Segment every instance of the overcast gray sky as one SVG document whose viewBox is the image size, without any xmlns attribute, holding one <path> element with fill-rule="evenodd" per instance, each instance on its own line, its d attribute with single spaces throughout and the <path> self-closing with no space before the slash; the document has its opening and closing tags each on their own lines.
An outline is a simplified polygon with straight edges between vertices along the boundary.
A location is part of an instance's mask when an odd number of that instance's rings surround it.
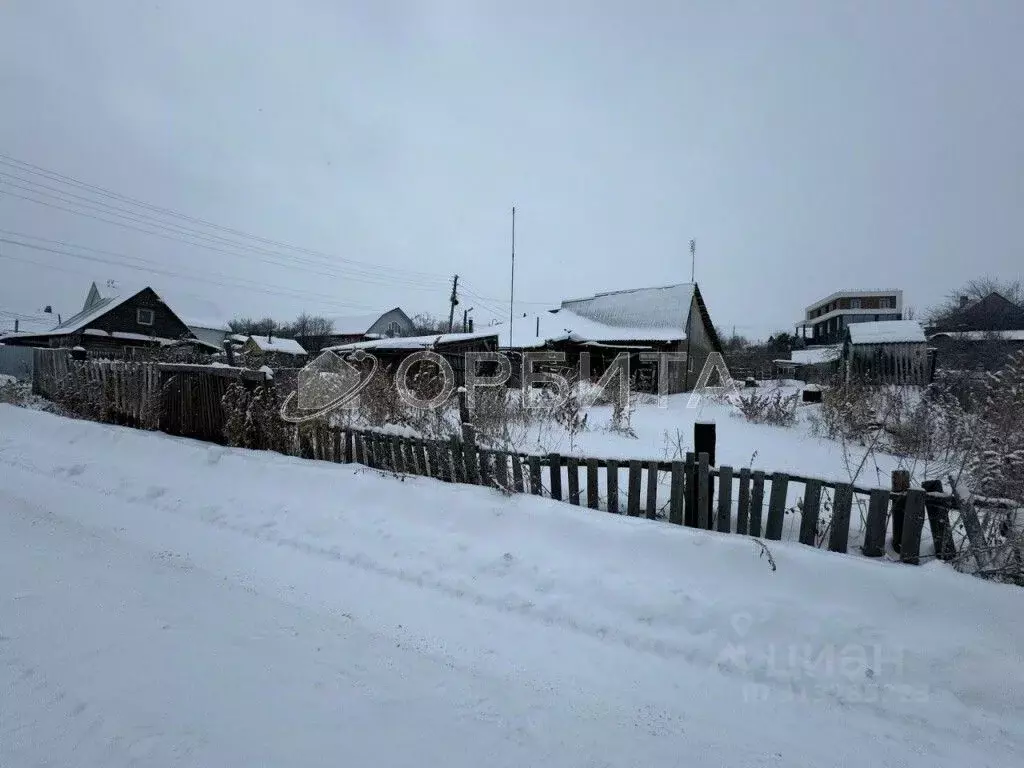
<svg viewBox="0 0 1024 768">
<path fill-rule="evenodd" d="M 752 335 L 791 328 L 807 303 L 841 288 L 904 288 L 906 302 L 922 310 L 969 278 L 984 274 L 1017 279 L 1024 270 L 1024 3 L 1019 0 L 915 0 L 731 2 L 462 2 L 190 0 L 3 0 L 0 4 L 0 154 L 209 222 L 324 254 L 316 255 L 247 239 L 245 251 L 211 237 L 240 238 L 178 218 L 154 236 L 58 209 L 70 207 L 117 223 L 153 229 L 152 212 L 0 163 L 0 237 L 51 248 L 59 253 L 0 242 L 0 310 L 28 311 L 49 303 L 66 314 L 80 308 L 90 279 L 141 281 L 215 299 L 226 313 L 291 317 L 301 310 L 342 314 L 400 305 L 409 312 L 445 313 L 450 275 L 457 272 L 475 294 L 462 297 L 480 323 L 508 311 L 510 208 L 517 205 L 516 299 L 549 303 L 598 291 L 685 281 L 690 275 L 689 238 L 697 239 L 697 276 L 716 324 Z M 122 254 L 165 275 L 125 268 L 124 257 L 81 250 L 80 246 Z M 207 233 L 204 250 L 182 226 Z"/>
</svg>

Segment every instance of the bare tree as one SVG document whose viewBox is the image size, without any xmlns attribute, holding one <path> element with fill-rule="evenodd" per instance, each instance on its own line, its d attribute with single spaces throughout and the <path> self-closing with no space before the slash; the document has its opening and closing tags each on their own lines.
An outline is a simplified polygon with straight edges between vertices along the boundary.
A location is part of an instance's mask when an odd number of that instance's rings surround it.
<svg viewBox="0 0 1024 768">
<path fill-rule="evenodd" d="M 302 313 L 288 326 L 279 329 L 279 335 L 286 336 L 299 340 L 308 353 L 315 354 L 328 344 L 333 330 L 333 321 L 328 318 Z"/>
<path fill-rule="evenodd" d="M 447 319 L 440 318 L 427 313 L 418 313 L 412 317 L 413 325 L 413 335 L 426 335 L 448 333 L 448 326 Z"/>
<path fill-rule="evenodd" d="M 282 335 L 282 325 L 270 317 L 266 317 L 257 320 L 250 317 L 241 317 L 231 320 L 228 325 L 232 333 L 244 335 L 258 335 L 263 336 L 272 335 Z"/>
</svg>

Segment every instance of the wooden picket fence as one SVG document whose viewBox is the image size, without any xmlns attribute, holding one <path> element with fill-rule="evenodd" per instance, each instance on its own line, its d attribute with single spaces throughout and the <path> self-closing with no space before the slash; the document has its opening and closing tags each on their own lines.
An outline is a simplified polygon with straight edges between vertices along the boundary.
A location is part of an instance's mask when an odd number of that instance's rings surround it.
<svg viewBox="0 0 1024 768">
<path fill-rule="evenodd" d="M 540 495 L 597 510 L 601 508 L 600 479 L 604 474 L 604 508 L 608 513 L 667 520 L 671 524 L 750 536 L 772 541 L 782 538 L 790 488 L 802 484 L 799 542 L 816 547 L 823 492 L 830 489 L 830 520 L 825 543 L 830 552 L 848 553 L 854 500 L 863 497 L 867 510 L 860 552 L 867 557 L 883 557 L 891 517 L 894 523 L 895 547 L 903 563 L 920 563 L 923 523 L 928 516 L 939 559 L 951 559 L 955 556 L 948 516 L 952 496 L 921 490 L 894 491 L 777 472 L 709 466 L 707 453 L 687 454 L 685 460 L 627 460 L 527 454 L 481 448 L 466 441 L 412 438 L 368 430 L 346 429 L 317 424 L 300 429 L 300 454 L 307 458 L 344 463 L 356 463 L 384 471 L 430 477 L 449 482 L 489 486 L 506 492 Z M 666 515 L 659 507 L 659 486 L 663 475 L 670 481 Z M 620 509 L 619 471 L 626 471 L 625 509 Z"/>
<path fill-rule="evenodd" d="M 710 465 L 708 453 L 689 453 L 681 460 L 616 459 L 518 453 L 479 447 L 474 439 L 425 440 L 371 430 L 345 429 L 317 422 L 297 428 L 298 453 L 305 458 L 363 465 L 384 471 L 430 477 L 448 482 L 490 486 L 508 493 L 528 493 L 612 513 L 776 541 L 783 537 L 787 513 L 799 513 L 799 542 L 841 553 L 849 552 L 854 508 L 864 510 L 860 552 L 869 557 L 883 557 L 891 519 L 894 547 L 903 563 L 920 563 L 923 522 L 928 519 L 938 558 L 950 559 L 955 556 L 948 516 L 955 498 L 940 491 L 869 488 L 794 474 Z M 71 361 L 65 350 L 35 350 L 33 386 L 38 395 L 53 397 L 64 387 L 101 389 L 114 422 L 221 443 L 225 442 L 222 397 L 233 380 L 251 388 L 267 382 L 265 373 L 237 368 L 113 361 Z M 824 533 L 818 530 L 825 504 L 828 522 Z M 791 490 L 801 498 L 798 506 L 788 505 Z M 626 478 L 622 494 L 619 485 L 622 471 Z M 667 480 L 667 500 L 661 488 Z"/>
</svg>

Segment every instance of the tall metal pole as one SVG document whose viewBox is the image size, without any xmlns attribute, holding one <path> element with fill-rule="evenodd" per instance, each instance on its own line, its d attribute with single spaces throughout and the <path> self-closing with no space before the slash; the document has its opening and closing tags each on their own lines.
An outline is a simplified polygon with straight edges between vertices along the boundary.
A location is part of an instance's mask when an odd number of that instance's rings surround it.
<svg viewBox="0 0 1024 768">
<path fill-rule="evenodd" d="M 695 239 L 690 239 L 689 245 L 691 256 L 691 283 L 695 282 L 695 254 L 696 248 Z"/>
<path fill-rule="evenodd" d="M 509 329 L 509 347 L 512 348 L 513 326 L 514 304 L 514 280 L 515 258 L 515 218 L 516 210 L 514 205 L 512 208 L 512 237 L 511 260 L 510 308 L 510 312 L 509 316 L 510 320 Z"/>
</svg>

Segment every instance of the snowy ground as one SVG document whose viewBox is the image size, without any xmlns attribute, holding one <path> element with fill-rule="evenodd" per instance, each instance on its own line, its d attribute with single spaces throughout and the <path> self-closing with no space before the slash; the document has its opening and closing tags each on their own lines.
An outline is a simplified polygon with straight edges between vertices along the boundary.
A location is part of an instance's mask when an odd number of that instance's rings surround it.
<svg viewBox="0 0 1024 768">
<path fill-rule="evenodd" d="M 1024 745 L 1024 621 L 1021 590 L 961 576 L 937 563 L 915 568 L 837 555 L 789 543 L 773 544 L 774 573 L 748 539 L 607 515 L 549 501 L 417 478 L 402 481 L 362 469 L 220 447 L 0 405 L 0 766 L 269 765 L 480 766 L 1016 766 Z"/>
<path fill-rule="evenodd" d="M 680 458 L 678 449 L 681 444 L 684 451 L 693 451 L 693 429 L 695 421 L 715 422 L 717 426 L 717 463 L 738 469 L 742 467 L 798 474 L 843 482 L 854 482 L 873 487 L 888 487 L 891 471 L 898 468 L 898 459 L 885 454 L 873 454 L 862 464 L 866 451 L 851 445 L 845 453 L 840 443 L 813 435 L 812 419 L 821 406 L 800 404 L 797 410 L 797 423 L 791 428 L 749 423 L 735 407 L 723 401 L 685 394 L 667 397 L 667 407 L 659 407 L 652 402 L 639 401 L 631 417 L 631 426 L 636 437 L 609 430 L 613 412 L 610 406 L 595 406 L 588 410 L 588 429 L 571 439 L 561 430 L 545 428 L 532 430 L 530 442 L 541 444 L 545 449 L 583 456 L 658 459 Z M 762 395 L 777 390 L 784 396 L 797 394 L 802 390 L 798 382 L 762 382 L 759 391 Z"/>
</svg>

